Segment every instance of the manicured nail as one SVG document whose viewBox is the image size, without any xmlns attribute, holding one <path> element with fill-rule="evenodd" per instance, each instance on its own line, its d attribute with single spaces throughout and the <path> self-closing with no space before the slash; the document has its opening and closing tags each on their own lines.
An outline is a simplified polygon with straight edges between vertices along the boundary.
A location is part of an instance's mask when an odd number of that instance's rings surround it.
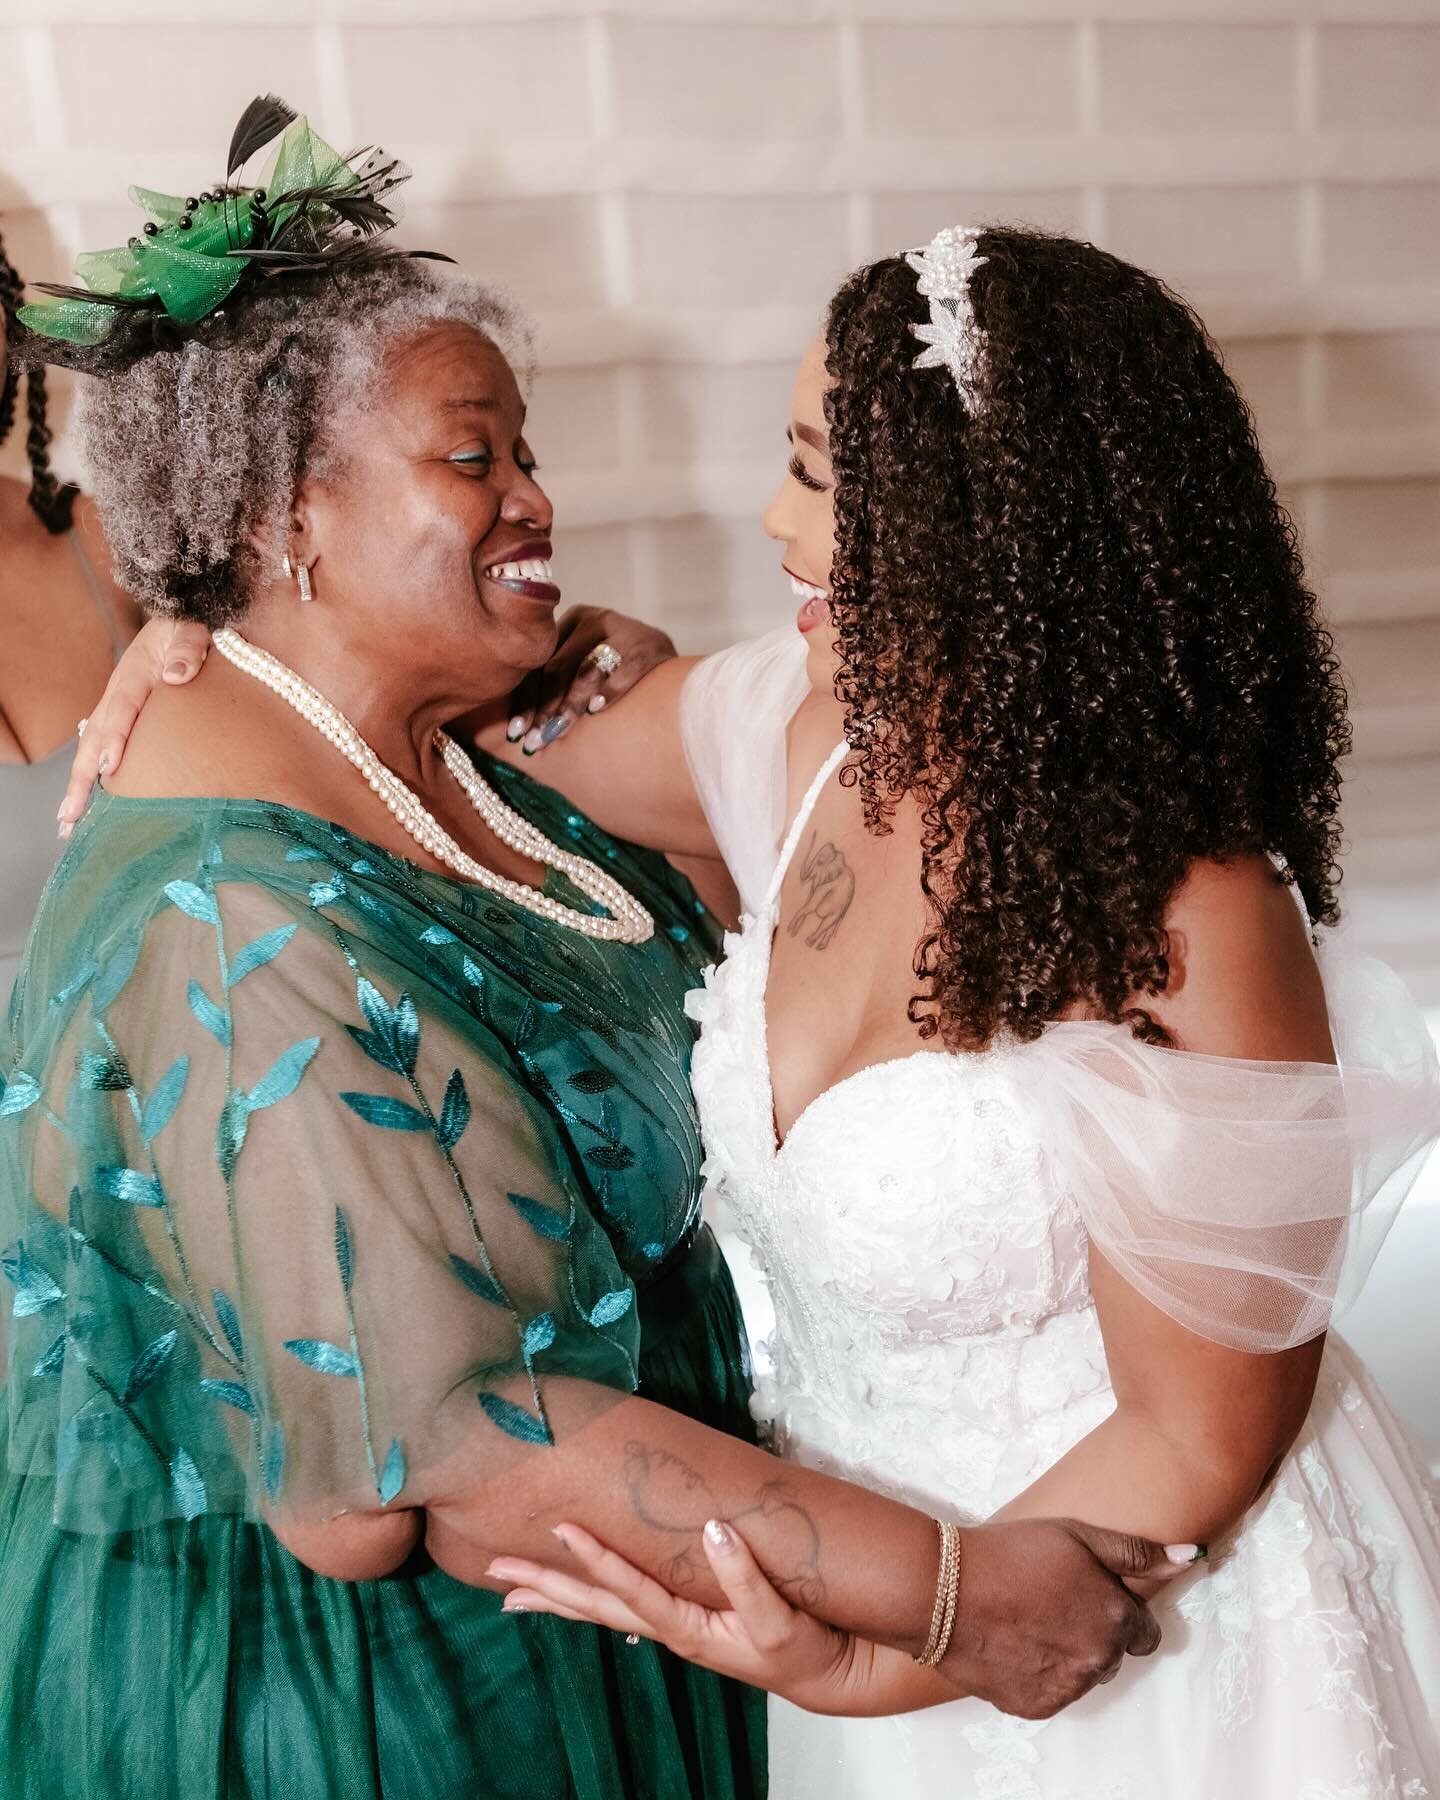
<svg viewBox="0 0 1440 1800">
<path fill-rule="evenodd" d="M 552 1535 L 562 1543 L 568 1551 L 571 1547 L 570 1541 L 565 1527 L 560 1524 L 551 1528 Z"/>
<path fill-rule="evenodd" d="M 513 1601 L 507 1598 L 502 1607 L 502 1611 L 510 1615 L 530 1613 L 531 1609 L 527 1604 L 521 1601 Z"/>
<path fill-rule="evenodd" d="M 1182 1544 L 1165 1546 L 1167 1558 L 1177 1566 L 1189 1566 L 1207 1557 L 1208 1551 L 1205 1546 L 1194 1544 Z"/>
<path fill-rule="evenodd" d="M 102 775 L 108 772 L 111 765 L 111 758 L 108 750 L 101 753 L 97 763 L 97 772 Z"/>
<path fill-rule="evenodd" d="M 164 676 L 166 680 L 175 681 L 182 681 L 190 675 L 190 666 L 186 661 L 176 659 L 167 663 L 164 668 Z"/>
<path fill-rule="evenodd" d="M 704 1526 L 704 1535 L 709 1544 L 721 1554 L 728 1554 L 735 1549 L 735 1538 L 728 1526 L 718 1519 L 712 1519 Z"/>
<path fill-rule="evenodd" d="M 68 821 L 61 821 L 58 827 L 57 835 L 60 841 L 67 841 L 74 829 L 72 822 Z"/>
<path fill-rule="evenodd" d="M 607 703 L 606 698 L 603 694 L 595 694 L 588 703 L 587 711 L 592 714 L 598 713 L 604 709 Z"/>
<path fill-rule="evenodd" d="M 523 715 L 511 718 L 508 724 L 506 734 L 507 740 L 513 743 L 521 738 L 525 730 L 525 719 Z"/>
<path fill-rule="evenodd" d="M 543 745 L 548 745 L 564 734 L 569 728 L 571 720 L 568 716 L 563 715 L 554 717 L 547 721 L 541 731 L 541 741 Z"/>
<path fill-rule="evenodd" d="M 522 746 L 522 750 L 525 755 L 532 755 L 541 748 L 543 740 L 541 730 L 537 728 L 532 728 L 525 737 Z"/>
</svg>

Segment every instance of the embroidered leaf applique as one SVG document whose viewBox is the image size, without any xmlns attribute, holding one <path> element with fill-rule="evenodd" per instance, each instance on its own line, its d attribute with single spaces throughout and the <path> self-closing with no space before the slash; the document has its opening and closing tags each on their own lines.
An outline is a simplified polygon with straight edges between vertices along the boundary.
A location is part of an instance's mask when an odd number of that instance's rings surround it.
<svg viewBox="0 0 1440 1800">
<path fill-rule="evenodd" d="M 81 1051 L 77 1058 L 76 1071 L 82 1086 L 92 1091 L 126 1091 L 134 1084 L 129 1071 L 120 1055 L 104 1056 L 88 1051 Z"/>
<path fill-rule="evenodd" d="M 181 1056 L 170 1066 L 152 1091 L 142 1110 L 141 1121 L 142 1140 L 149 1146 L 171 1120 L 183 1094 L 188 1076 L 189 1060 L 187 1056 Z"/>
<path fill-rule="evenodd" d="M 22 1070 L 16 1070 L 0 1088 L 0 1118 L 18 1115 L 37 1103 L 41 1096 L 41 1087 L 34 1077 Z"/>
<path fill-rule="evenodd" d="M 95 1185 L 100 1192 L 111 1198 L 142 1206 L 161 1207 L 164 1203 L 163 1193 L 157 1180 L 138 1170 L 114 1166 L 102 1166 L 95 1170 Z"/>
<path fill-rule="evenodd" d="M 16 1318 L 35 1316 L 66 1298 L 63 1291 L 46 1269 L 32 1258 L 22 1242 L 17 1242 L 14 1255 L 0 1258 L 0 1269 L 16 1289 L 12 1312 Z"/>
<path fill-rule="evenodd" d="M 608 1071 L 598 1068 L 589 1068 L 578 1071 L 569 1078 L 569 1085 L 584 1094 L 604 1094 L 616 1084 L 616 1077 Z"/>
<path fill-rule="evenodd" d="M 342 1209 L 337 1205 L 335 1212 L 334 1236 L 337 1261 L 344 1290 L 347 1296 L 353 1291 L 354 1263 L 352 1242 L 348 1222 Z"/>
<path fill-rule="evenodd" d="M 522 1442 L 533 1444 L 546 1444 L 552 1441 L 550 1432 L 544 1421 L 532 1414 L 528 1410 L 492 1393 L 481 1391 L 477 1395 L 479 1405 L 491 1422 L 508 1435 Z"/>
<path fill-rule="evenodd" d="M 127 1403 L 134 1400 L 157 1380 L 175 1351 L 178 1335 L 177 1331 L 173 1329 L 156 1338 L 141 1352 L 132 1365 L 122 1393 L 122 1400 Z"/>
<path fill-rule="evenodd" d="M 383 1504 L 387 1505 L 402 1491 L 407 1475 L 406 1461 L 399 1439 L 392 1439 L 378 1486 L 379 1496 Z"/>
<path fill-rule="evenodd" d="M 357 1377 L 360 1371 L 359 1362 L 352 1352 L 325 1340 L 309 1339 L 284 1340 L 284 1348 L 309 1367 L 319 1372 L 342 1377 Z"/>
<path fill-rule="evenodd" d="M 229 1180 L 247 1135 L 250 1112 L 249 1096 L 236 1089 L 228 1095 L 223 1105 L 217 1125 L 217 1157 L 223 1178 Z"/>
<path fill-rule="evenodd" d="M 194 882 L 177 880 L 166 884 L 164 891 L 174 905 L 192 919 L 213 925 L 219 923 L 219 914 L 214 898 Z"/>
<path fill-rule="evenodd" d="M 224 1291 L 212 1288 L 212 1302 L 223 1333 L 234 1354 L 243 1361 L 244 1353 L 243 1339 L 237 1311 L 232 1301 Z"/>
<path fill-rule="evenodd" d="M 187 1000 L 191 1010 L 202 1026 L 210 1032 L 222 1046 L 229 1046 L 232 1038 L 231 1024 L 228 1013 L 214 1003 L 197 980 L 192 977 L 188 984 Z"/>
<path fill-rule="evenodd" d="M 571 1229 L 571 1222 L 569 1218 L 529 1197 L 510 1192 L 506 1197 L 524 1220 L 539 1234 L 553 1241 L 559 1242 L 568 1239 Z"/>
<path fill-rule="evenodd" d="M 223 1379 L 204 1378 L 199 1383 L 202 1390 L 212 1398 L 252 1416 L 256 1413 L 255 1403 L 248 1389 L 241 1383 Z"/>
<path fill-rule="evenodd" d="M 437 924 L 432 924 L 419 934 L 419 941 L 432 946 L 441 946 L 459 941 L 455 933 L 447 928 Z"/>
<path fill-rule="evenodd" d="M 635 1161 L 634 1153 L 622 1144 L 600 1144 L 585 1151 L 586 1160 L 607 1171 L 618 1172 L 630 1167 Z"/>
<path fill-rule="evenodd" d="M 322 862 L 327 860 L 325 854 L 304 844 L 295 846 L 286 852 L 285 860 L 290 863 L 313 862 Z"/>
<path fill-rule="evenodd" d="M 240 950 L 230 965 L 227 986 L 232 988 L 247 976 L 271 961 L 283 950 L 295 933 L 297 926 L 291 923 L 276 928 L 255 939 Z"/>
<path fill-rule="evenodd" d="M 45 1377 L 59 1372 L 63 1365 L 68 1338 L 68 1333 L 62 1331 L 50 1344 L 37 1361 L 32 1371 L 33 1377 Z"/>
<path fill-rule="evenodd" d="M 460 1068 L 456 1068 L 452 1073 L 447 1084 L 439 1124 L 438 1135 L 441 1146 L 447 1151 L 453 1150 L 463 1135 L 471 1119 L 471 1105 Z"/>
<path fill-rule="evenodd" d="M 176 1453 L 170 1464 L 171 1485 L 182 1516 L 188 1521 L 193 1521 L 206 1511 L 208 1500 L 206 1485 L 196 1465 L 187 1451 L 181 1447 Z"/>
<path fill-rule="evenodd" d="M 503 1306 L 508 1304 L 505 1294 L 498 1284 L 481 1268 L 452 1253 L 450 1260 L 452 1271 L 476 1295 L 494 1305 Z"/>
<path fill-rule="evenodd" d="M 288 1097 L 294 1092 L 320 1045 L 320 1037 L 315 1036 L 295 1042 L 282 1054 L 246 1097 L 247 1110 L 253 1112 L 265 1109 Z"/>
<path fill-rule="evenodd" d="M 589 1324 L 598 1327 L 614 1323 L 629 1312 L 634 1299 L 633 1290 L 627 1288 L 607 1293 L 597 1302 L 588 1315 Z"/>
<path fill-rule="evenodd" d="M 91 1005 L 96 1014 L 102 1014 L 110 1007 L 128 982 L 137 963 L 142 943 L 142 933 L 137 929 L 126 933 L 119 941 L 100 969 L 91 994 Z"/>
<path fill-rule="evenodd" d="M 277 1419 L 272 1422 L 267 1437 L 261 1472 L 263 1485 L 267 1496 L 272 1502 L 278 1498 L 283 1479 L 285 1460 L 285 1445 L 283 1427 Z"/>
<path fill-rule="evenodd" d="M 311 883 L 309 890 L 309 901 L 311 906 L 316 909 L 332 903 L 346 894 L 346 884 L 343 876 L 336 870 L 327 881 Z"/>
<path fill-rule="evenodd" d="M 430 1122 L 419 1110 L 405 1103 L 386 1096 L 345 1091 L 340 1093 L 341 1100 L 367 1122 L 387 1129 L 403 1131 L 430 1131 Z"/>
<path fill-rule="evenodd" d="M 556 1327 L 553 1314 L 548 1312 L 537 1315 L 526 1325 L 522 1341 L 524 1353 L 527 1359 L 539 1353 L 553 1344 L 556 1334 Z"/>
</svg>

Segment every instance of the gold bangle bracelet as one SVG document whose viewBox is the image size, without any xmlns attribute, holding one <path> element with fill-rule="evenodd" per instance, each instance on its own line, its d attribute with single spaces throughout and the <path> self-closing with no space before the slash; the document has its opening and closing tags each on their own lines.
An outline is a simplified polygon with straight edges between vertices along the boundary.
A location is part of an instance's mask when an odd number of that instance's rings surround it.
<svg viewBox="0 0 1440 1800">
<path fill-rule="evenodd" d="M 961 1533 L 959 1527 L 949 1522 L 936 1521 L 940 1542 L 940 1558 L 930 1630 L 924 1649 L 914 1660 L 919 1666 L 934 1667 L 942 1661 L 949 1647 L 957 1617 L 961 1561 Z"/>
</svg>

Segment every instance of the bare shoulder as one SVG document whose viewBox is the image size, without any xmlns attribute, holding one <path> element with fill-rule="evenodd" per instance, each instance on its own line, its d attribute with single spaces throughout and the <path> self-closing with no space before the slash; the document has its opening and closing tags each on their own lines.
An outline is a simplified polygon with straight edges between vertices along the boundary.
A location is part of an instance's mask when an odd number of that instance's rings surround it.
<svg viewBox="0 0 1440 1800">
<path fill-rule="evenodd" d="M 820 767 L 839 742 L 843 734 L 844 717 L 843 710 L 832 696 L 811 690 L 805 697 L 795 712 L 787 729 L 787 778 L 788 794 L 787 817 L 794 814 Z"/>
<path fill-rule="evenodd" d="M 1223 861 L 1196 861 L 1173 898 L 1164 923 L 1170 938 L 1171 977 L 1166 993 L 1143 1002 L 1183 1049 L 1209 1054 L 1259 1060 L 1334 1061 L 1325 997 L 1306 922 L 1294 896 L 1265 855 L 1245 854 Z"/>
</svg>

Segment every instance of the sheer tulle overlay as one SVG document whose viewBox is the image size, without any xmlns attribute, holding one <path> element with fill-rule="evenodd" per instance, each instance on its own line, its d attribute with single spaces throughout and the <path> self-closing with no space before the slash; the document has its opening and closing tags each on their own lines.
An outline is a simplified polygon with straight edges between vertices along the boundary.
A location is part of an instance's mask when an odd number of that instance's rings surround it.
<svg viewBox="0 0 1440 1800">
<path fill-rule="evenodd" d="M 260 803 L 98 800 L 46 894 L 10 1012 L 0 1124 L 4 1270 L 13 1290 L 0 1578 L 0 1769 L 15 1796 L 372 1796 L 756 1794 L 760 1737 L 750 1695 L 584 1628 L 503 1617 L 496 1599 L 426 1569 L 358 1589 L 312 1577 L 257 1521 L 405 1505 L 461 1441 L 478 1480 L 494 1479 L 636 1387 L 731 1430 L 745 1429 L 745 1357 L 729 1281 L 697 1219 L 698 1156 L 681 1001 L 710 939 L 703 908 L 660 861 L 615 843 L 523 776 L 495 773 L 540 826 L 616 871 L 658 916 L 646 947 L 602 945 L 381 851 L 320 820 Z"/>
<path fill-rule="evenodd" d="M 965 1056 L 924 1051 L 864 1070 L 817 1098 L 776 1147 L 763 1020 L 770 945 L 783 866 L 836 751 L 776 857 L 771 812 L 720 779 L 707 793 L 720 843 L 750 830 L 749 858 L 773 871 L 690 1010 L 703 1024 L 694 1062 L 712 1192 L 726 1202 L 771 1288 L 777 1323 L 755 1408 L 784 1453 L 963 1520 L 986 1518 L 1015 1497 L 1114 1409 L 1085 1260 L 1091 1239 L 1144 1295 L 1195 1332 L 1252 1351 L 1313 1338 L 1356 1287 L 1440 1125 L 1434 1051 L 1398 980 L 1327 933 L 1319 950 L 1339 1066 L 1245 1063 L 1153 1048 L 1110 1024 L 1057 1024 L 1036 1042 Z M 1269 1492 L 1211 1564 L 1162 1601 L 1166 1647 L 1055 1721 L 1025 1724 L 968 1702 L 899 1720 L 831 1721 L 771 1705 L 773 1791 L 804 1800 L 868 1800 L 935 1793 L 987 1800 L 1251 1800 L 1376 1800 L 1440 1795 L 1440 1747 L 1427 1698 L 1440 1688 L 1440 1528 L 1433 1493 L 1394 1420 L 1342 1340 L 1329 1341 L 1312 1418 Z M 764 767 L 786 723 L 783 647 L 775 640 L 713 658 L 686 694 L 692 758 L 713 758 L 745 728 Z M 778 705 L 762 728 L 756 686 Z"/>
</svg>

